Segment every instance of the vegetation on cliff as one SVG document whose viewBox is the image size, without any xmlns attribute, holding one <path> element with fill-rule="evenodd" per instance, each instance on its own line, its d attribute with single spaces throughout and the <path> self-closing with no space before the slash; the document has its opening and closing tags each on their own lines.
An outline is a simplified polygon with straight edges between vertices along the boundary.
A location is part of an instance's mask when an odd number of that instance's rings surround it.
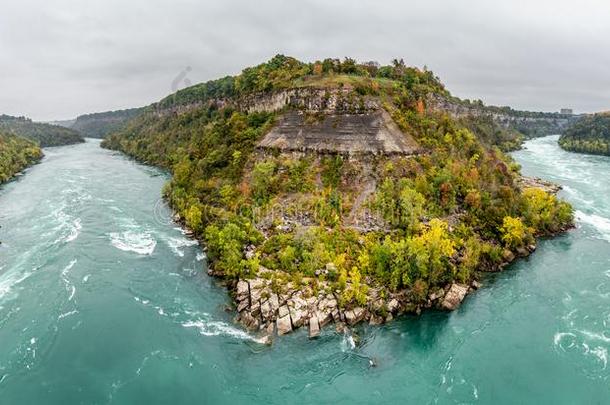
<svg viewBox="0 0 610 405">
<path fill-rule="evenodd" d="M 9 180 L 24 169 L 40 160 L 43 155 L 41 149 L 33 142 L 24 138 L 0 132 L 0 184 Z"/>
<path fill-rule="evenodd" d="M 74 130 L 60 126 L 42 123 L 37 123 L 25 117 L 16 117 L 5 115 L 0 115 L 0 130 L 6 133 L 11 133 L 15 135 L 27 138 L 37 143 L 42 147 L 58 146 L 84 142 L 83 138 Z"/>
<path fill-rule="evenodd" d="M 610 112 L 604 112 L 587 116 L 574 124 L 566 130 L 559 140 L 559 145 L 565 150 L 577 152 L 604 155 L 610 155 Z"/>
<path fill-rule="evenodd" d="M 196 234 L 205 241 L 213 271 L 231 279 L 258 277 L 270 279 L 279 291 L 283 285 L 304 286 L 314 291 L 324 287 L 339 295 L 342 307 L 366 305 L 370 288 L 381 292 L 382 297 L 402 290 L 415 306 L 422 304 L 432 292 L 453 282 L 470 283 L 479 270 L 496 269 L 512 251 L 521 251 L 533 243 L 535 236 L 553 234 L 572 224 L 572 207 L 539 189 L 522 189 L 518 186 L 519 168 L 509 157 L 476 136 L 467 125 L 444 112 L 426 108 L 429 95 L 448 95 L 441 82 L 429 71 L 406 66 L 398 59 L 388 66 L 356 63 L 350 59 L 305 63 L 280 55 L 261 65 L 243 70 L 243 74 L 197 85 L 169 96 L 130 122 L 125 128 L 109 136 L 101 145 L 124 152 L 138 160 L 171 169 L 173 177 L 164 190 L 167 200 Z M 348 89 L 354 97 L 376 96 L 404 134 L 414 137 L 424 152 L 413 156 L 288 153 L 277 150 L 258 150 L 255 145 L 273 126 L 279 112 L 249 112 L 236 108 L 234 101 L 251 94 L 304 86 Z M 179 105 L 195 105 L 190 109 L 178 110 Z"/>
</svg>

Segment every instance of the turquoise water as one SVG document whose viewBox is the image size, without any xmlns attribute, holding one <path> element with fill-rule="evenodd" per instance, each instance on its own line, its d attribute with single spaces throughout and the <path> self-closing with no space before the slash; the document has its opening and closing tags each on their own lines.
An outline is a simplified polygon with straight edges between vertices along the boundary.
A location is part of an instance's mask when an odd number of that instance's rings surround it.
<svg viewBox="0 0 610 405">
<path fill-rule="evenodd" d="M 354 347 L 349 336 L 338 335 L 328 328 L 319 340 L 308 341 L 305 330 L 276 340 L 272 347 L 264 346 L 232 323 L 233 314 L 224 310 L 229 301 L 225 290 L 205 274 L 202 251 L 168 220 L 170 213 L 158 197 L 167 175 L 98 147 L 96 142 L 47 150 L 45 161 L 29 170 L 26 176 L 0 189 L 0 351 L 0 404 L 45 404 L 318 403 L 606 403 L 610 402 L 610 369 L 607 363 L 610 333 L 610 158 L 571 154 L 559 150 L 554 136 L 527 142 L 527 149 L 514 154 L 526 173 L 557 181 L 567 186 L 562 193 L 578 210 L 579 228 L 558 238 L 541 242 L 535 255 L 483 280 L 485 286 L 453 313 L 429 312 L 420 317 L 406 317 L 383 327 L 360 327 L 361 345 Z M 377 367 L 370 367 L 369 359 L 374 357 Z"/>
</svg>

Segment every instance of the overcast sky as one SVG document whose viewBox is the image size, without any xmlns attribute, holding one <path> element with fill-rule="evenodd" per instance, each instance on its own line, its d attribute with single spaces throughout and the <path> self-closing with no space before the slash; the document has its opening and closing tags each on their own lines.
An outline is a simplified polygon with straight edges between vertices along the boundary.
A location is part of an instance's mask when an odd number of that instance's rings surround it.
<svg viewBox="0 0 610 405">
<path fill-rule="evenodd" d="M 565 106 L 584 112 L 610 109 L 610 1 L 594 0 L 502 0 L 349 1 L 313 0 L 286 1 L 242 0 L 197 1 L 193 0 L 21 0 L 2 3 L 0 15 L 0 113 L 29 116 L 36 120 L 68 119 L 83 113 L 142 106 L 158 100 L 171 92 L 172 83 L 186 67 L 191 67 L 186 80 L 195 83 L 240 72 L 242 68 L 263 62 L 279 52 L 307 61 L 331 57 L 351 56 L 360 61 L 375 60 L 386 64 L 395 56 L 419 67 L 426 65 L 438 75 L 453 94 L 463 98 L 479 98 L 488 104 L 507 105 L 521 109 L 553 111 Z"/>
</svg>

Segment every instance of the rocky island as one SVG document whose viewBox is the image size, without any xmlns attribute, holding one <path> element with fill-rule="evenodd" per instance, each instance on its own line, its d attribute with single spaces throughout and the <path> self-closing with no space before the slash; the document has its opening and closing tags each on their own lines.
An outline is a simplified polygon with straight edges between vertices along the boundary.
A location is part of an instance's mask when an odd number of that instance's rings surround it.
<svg viewBox="0 0 610 405">
<path fill-rule="evenodd" d="M 307 327 L 312 338 L 331 322 L 339 328 L 363 322 L 382 324 L 403 313 L 419 313 L 426 308 L 455 309 L 469 292 L 480 287 L 479 279 L 482 272 L 499 270 L 516 258 L 526 256 L 536 249 L 535 237 L 557 234 L 573 225 L 572 207 L 554 196 L 555 188 L 522 178 L 517 165 L 498 148 L 505 142 L 505 128 L 493 117 L 482 126 L 448 106 L 456 101 L 431 71 L 407 66 L 401 59 L 385 67 L 373 62 L 360 64 L 349 58 L 306 63 L 279 54 L 268 62 L 227 77 L 186 88 L 150 106 L 101 143 L 104 147 L 122 151 L 140 161 L 169 169 L 174 175 L 163 191 L 177 218 L 208 249 L 208 273 L 225 281 L 234 299 L 238 321 L 249 329 L 271 336 Z"/>
</svg>

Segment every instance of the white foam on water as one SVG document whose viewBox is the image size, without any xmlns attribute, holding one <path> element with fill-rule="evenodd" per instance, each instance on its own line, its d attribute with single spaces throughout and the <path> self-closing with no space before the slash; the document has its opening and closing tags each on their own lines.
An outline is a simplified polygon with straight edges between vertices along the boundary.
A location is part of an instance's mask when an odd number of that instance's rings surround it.
<svg viewBox="0 0 610 405">
<path fill-rule="evenodd" d="M 73 310 L 68 312 L 60 314 L 57 319 L 59 320 L 70 316 L 78 313 L 78 311 L 77 310 Z"/>
<path fill-rule="evenodd" d="M 74 266 L 77 262 L 77 259 L 72 259 L 69 264 L 63 269 L 61 273 L 64 278 L 66 277 L 69 272 Z M 67 281 L 66 279 L 65 281 Z"/>
<path fill-rule="evenodd" d="M 142 232 L 140 233 L 129 231 L 118 233 L 110 233 L 111 243 L 115 248 L 125 251 L 133 252 L 142 255 L 150 255 L 153 253 L 157 243 L 155 239 L 154 240 L 149 232 Z"/>
<path fill-rule="evenodd" d="M 581 211 L 577 210 L 575 213 L 576 218 L 582 223 L 588 224 L 596 229 L 600 234 L 600 239 L 610 242 L 610 219 L 594 214 L 587 214 Z"/>
<path fill-rule="evenodd" d="M 72 284 L 68 277 L 68 275 L 70 271 L 74 266 L 77 262 L 77 259 L 72 259 L 69 264 L 62 270 L 61 275 L 63 281 L 67 292 L 69 293 L 68 301 L 71 301 L 74 297 L 76 291 L 76 287 Z"/>
<path fill-rule="evenodd" d="M 184 248 L 197 245 L 198 241 L 182 237 L 182 238 L 173 237 L 165 238 L 165 241 L 168 246 L 173 252 L 176 255 L 180 257 L 184 257 Z"/>
<path fill-rule="evenodd" d="M 586 330 L 579 330 L 578 332 L 590 339 L 596 341 L 600 341 L 606 343 L 610 343 L 610 337 L 607 336 L 603 333 L 599 333 Z"/>
<path fill-rule="evenodd" d="M 196 260 L 199 261 L 203 261 L 207 256 L 202 252 L 198 252 L 196 256 Z"/>
<path fill-rule="evenodd" d="M 597 358 L 602 365 L 603 365 L 603 369 L 606 369 L 608 360 L 608 351 L 605 347 L 598 346 L 591 349 L 590 348 L 589 353 Z"/>
<path fill-rule="evenodd" d="M 242 340 L 247 340 L 257 342 L 261 342 L 260 340 L 255 338 L 249 334 L 242 330 L 238 329 L 223 322 L 217 321 L 207 321 L 200 319 L 196 319 L 198 320 L 182 322 L 182 326 L 186 328 L 194 328 L 198 329 L 200 334 L 204 336 L 220 336 L 218 335 L 226 336 Z"/>
<path fill-rule="evenodd" d="M 76 291 L 76 287 L 73 285 L 71 285 L 71 291 L 69 296 L 68 301 L 71 301 L 74 297 Z"/>
<path fill-rule="evenodd" d="M 584 197 L 582 192 L 567 185 L 563 185 L 563 190 L 569 194 L 580 203 L 588 206 L 592 206 L 594 204 L 594 200 L 587 199 Z"/>
<path fill-rule="evenodd" d="M 65 238 L 66 243 L 67 242 L 71 242 L 75 240 L 79 235 L 81 228 L 82 230 L 81 220 L 79 217 L 72 222 L 69 235 Z"/>
<path fill-rule="evenodd" d="M 2 299 L 6 296 L 11 292 L 12 292 L 13 288 L 31 276 L 32 272 L 25 272 L 27 273 L 19 274 L 12 273 L 6 274 L 6 273 L 0 276 L 0 299 Z"/>
<path fill-rule="evenodd" d="M 576 335 L 570 332 L 559 332 L 554 335 L 554 339 L 553 339 L 555 347 L 560 349 L 564 351 L 575 346 Z"/>
<path fill-rule="evenodd" d="M 355 342 L 351 333 L 347 329 L 344 333 L 344 335 L 341 343 L 341 347 L 342 351 L 354 350 L 356 346 Z"/>
</svg>

